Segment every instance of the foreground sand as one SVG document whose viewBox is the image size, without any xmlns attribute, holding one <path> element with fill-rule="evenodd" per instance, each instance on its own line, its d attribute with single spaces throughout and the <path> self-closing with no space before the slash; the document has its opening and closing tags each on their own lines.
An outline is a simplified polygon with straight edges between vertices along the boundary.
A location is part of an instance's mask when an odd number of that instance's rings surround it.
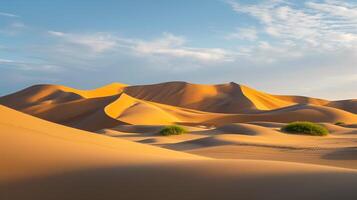
<svg viewBox="0 0 357 200">
<path fill-rule="evenodd" d="M 243 123 L 224 125 L 217 128 L 186 127 L 190 132 L 186 134 L 177 136 L 160 136 L 158 132 L 162 126 L 121 125 L 114 128 L 102 130 L 98 132 L 109 136 L 162 147 L 174 150 L 187 152 L 212 158 L 227 159 L 243 159 L 266 160 L 287 161 L 291 162 L 316 164 L 334 166 L 357 169 L 357 128 L 347 128 L 326 123 L 321 124 L 329 129 L 331 135 L 322 137 L 286 134 L 280 131 L 280 127 L 285 123 L 252 122 L 250 123 Z"/>
<path fill-rule="evenodd" d="M 0 198 L 13 200 L 22 199 L 124 199 L 356 199 L 357 171 L 353 169 L 307 164 L 301 164 L 276 161 L 214 159 L 132 142 L 125 140 L 96 134 L 62 126 L 49 122 L 0 106 L 0 149 L 2 153 L 0 165 Z"/>
</svg>

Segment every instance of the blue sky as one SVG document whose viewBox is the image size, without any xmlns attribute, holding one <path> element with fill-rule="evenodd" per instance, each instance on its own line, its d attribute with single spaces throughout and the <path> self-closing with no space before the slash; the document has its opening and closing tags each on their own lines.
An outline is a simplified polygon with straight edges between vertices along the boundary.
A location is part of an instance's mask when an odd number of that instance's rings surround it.
<svg viewBox="0 0 357 200">
<path fill-rule="evenodd" d="M 38 0 L 32 1 L 2 0 L 0 11 L 0 96 L 34 84 L 45 83 L 60 84 L 85 89 L 96 87 L 113 82 L 121 82 L 131 84 L 143 84 L 177 80 L 199 83 L 223 83 L 233 81 L 272 93 L 305 95 L 333 99 L 357 98 L 357 1 L 325 0 L 308 0 L 304 1 L 274 0 L 249 1 L 235 0 L 193 0 L 171 1 L 167 0 L 145 1 L 134 0 L 120 1 L 84 1 L 56 0 L 50 1 Z"/>
</svg>

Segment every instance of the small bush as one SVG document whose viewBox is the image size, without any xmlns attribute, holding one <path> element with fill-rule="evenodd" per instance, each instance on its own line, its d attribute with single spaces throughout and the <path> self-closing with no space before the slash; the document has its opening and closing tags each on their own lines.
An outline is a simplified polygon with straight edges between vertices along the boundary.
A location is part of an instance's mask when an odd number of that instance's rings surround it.
<svg viewBox="0 0 357 200">
<path fill-rule="evenodd" d="M 323 136 L 328 135 L 329 131 L 324 127 L 318 124 L 310 122 L 304 122 L 296 121 L 298 122 L 293 122 L 281 128 L 282 131 L 289 133 L 298 134 L 302 134 L 316 136 Z"/>
<path fill-rule="evenodd" d="M 184 128 L 180 126 L 174 125 L 169 125 L 171 126 L 167 126 L 162 129 L 159 133 L 164 136 L 177 135 L 183 134 L 187 132 L 188 131 Z"/>
<path fill-rule="evenodd" d="M 334 124 L 336 125 L 345 125 L 345 123 L 340 121 L 339 121 Z"/>
</svg>

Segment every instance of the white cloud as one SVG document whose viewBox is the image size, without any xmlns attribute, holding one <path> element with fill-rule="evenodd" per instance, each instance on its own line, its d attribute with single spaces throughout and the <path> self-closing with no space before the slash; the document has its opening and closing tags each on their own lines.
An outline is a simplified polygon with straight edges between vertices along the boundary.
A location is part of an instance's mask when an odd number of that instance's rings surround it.
<svg viewBox="0 0 357 200">
<path fill-rule="evenodd" d="M 99 54 L 109 50 L 113 52 L 122 52 L 121 49 L 138 56 L 154 57 L 156 60 L 161 58 L 166 60 L 171 58 L 180 59 L 191 59 L 202 62 L 215 61 L 230 61 L 231 57 L 230 53 L 228 51 L 218 48 L 202 48 L 192 47 L 185 45 L 187 42 L 185 38 L 168 33 L 163 33 L 161 38 L 150 40 L 143 40 L 139 39 L 122 37 L 107 33 L 77 34 L 67 33 L 55 31 L 47 31 L 51 35 L 60 38 L 64 41 L 71 44 L 77 45 L 91 49 L 95 53 Z M 62 45 L 60 49 L 63 51 L 72 47 L 67 45 Z"/>
<path fill-rule="evenodd" d="M 10 13 L 4 12 L 0 12 L 0 16 L 8 17 L 13 18 L 17 18 L 20 16 Z"/>
<path fill-rule="evenodd" d="M 257 35 L 257 30 L 254 28 L 238 28 L 237 27 L 236 32 L 228 34 L 225 38 L 228 39 L 239 39 L 253 41 L 257 40 L 258 36 Z"/>
<path fill-rule="evenodd" d="M 89 48 L 94 52 L 97 53 L 101 53 L 114 48 L 117 44 L 116 38 L 114 38 L 109 34 L 103 33 L 87 34 L 81 35 L 83 34 L 76 34 L 66 33 L 55 31 L 48 31 L 49 34 L 53 36 L 61 38 L 65 41 L 69 43 Z"/>
<path fill-rule="evenodd" d="M 20 22 L 14 22 L 10 24 L 11 27 L 15 29 L 21 29 L 26 27 L 26 25 L 24 23 Z"/>
<path fill-rule="evenodd" d="M 133 48 L 137 52 L 143 54 L 153 55 L 170 56 L 178 58 L 190 58 L 202 61 L 228 61 L 231 59 L 228 51 L 218 48 L 200 48 L 185 46 L 186 41 L 183 37 L 179 37 L 169 33 L 164 33 L 162 38 L 151 41 L 137 41 Z"/>
<path fill-rule="evenodd" d="M 302 7 L 298 6 L 286 1 L 265 1 L 265 3 L 257 4 L 245 5 L 230 1 L 231 6 L 234 10 L 239 13 L 247 14 L 259 21 L 266 34 L 276 39 L 285 40 L 294 40 L 310 48 L 314 48 L 322 50 L 334 50 L 337 48 L 341 48 L 350 47 L 357 44 L 357 4 L 348 4 L 341 1 L 327 1 L 321 2 L 315 2 L 311 1 L 305 2 Z"/>
<path fill-rule="evenodd" d="M 320 11 L 339 18 L 343 18 L 349 21 L 357 22 L 357 6 L 343 1 L 325 1 L 325 3 L 307 2 L 306 1 L 306 6 L 315 10 L 316 11 Z"/>
<path fill-rule="evenodd" d="M 13 60 L 5 59 L 0 59 L 0 64 L 9 63 L 15 62 Z"/>
<path fill-rule="evenodd" d="M 57 65 L 40 62 L 35 62 L 21 61 L 6 59 L 1 59 L 0 57 L 0 68 L 9 68 L 17 70 L 29 71 L 33 71 L 52 72 L 57 72 L 61 70 L 61 67 L 57 66 Z"/>
<path fill-rule="evenodd" d="M 56 31 L 48 31 L 49 34 L 54 36 L 58 36 L 61 37 L 65 35 L 65 33 Z"/>
<path fill-rule="evenodd" d="M 27 28 L 25 24 L 19 21 L 17 21 L 9 23 L 4 26 L 0 28 L 0 33 L 7 35 L 11 35 L 12 36 L 16 35 L 20 33 L 23 33 L 26 28 Z"/>
<path fill-rule="evenodd" d="M 267 41 L 260 41 L 253 45 L 247 46 L 243 48 L 236 50 L 240 52 L 239 57 L 240 60 L 247 60 L 250 65 L 254 64 L 255 66 L 266 67 L 270 64 L 289 61 L 290 60 L 296 60 L 304 57 L 304 53 L 306 50 L 301 47 L 290 41 L 287 41 L 283 43 L 273 44 Z"/>
</svg>

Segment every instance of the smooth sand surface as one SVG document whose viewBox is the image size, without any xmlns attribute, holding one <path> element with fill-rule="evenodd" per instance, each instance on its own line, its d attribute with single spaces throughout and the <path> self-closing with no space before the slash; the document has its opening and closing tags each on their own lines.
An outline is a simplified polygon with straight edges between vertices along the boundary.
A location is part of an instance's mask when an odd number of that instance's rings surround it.
<svg viewBox="0 0 357 200">
<path fill-rule="evenodd" d="M 353 169 L 276 161 L 248 160 L 216 159 L 161 148 L 97 134 L 67 127 L 49 122 L 0 106 L 0 129 L 1 133 L 0 146 L 1 150 L 0 167 L 0 195 L 2 199 L 43 199 L 50 200 L 81 199 L 218 199 L 356 199 L 357 171 Z M 229 128 L 236 131 L 243 130 L 255 131 L 264 127 L 253 125 L 240 124 Z M 203 135 L 205 131 L 217 132 L 221 130 L 194 128 L 192 132 L 198 132 L 197 135 Z M 255 136 L 241 135 L 248 137 L 268 137 L 281 134 L 273 132 L 265 134 L 252 134 Z M 142 130 L 149 127 L 133 127 L 132 130 L 138 129 Z"/>
<path fill-rule="evenodd" d="M 239 123 L 223 125 L 216 128 L 198 128 L 186 127 L 190 133 L 174 136 L 160 136 L 159 131 L 161 126 L 156 126 L 120 125 L 111 129 L 102 129 L 99 133 L 114 137 L 162 147 L 174 150 L 187 152 L 212 158 L 227 159 L 248 159 L 271 160 L 285 161 L 301 163 L 309 163 L 357 169 L 357 128 L 348 128 L 326 123 L 322 123 L 330 132 L 330 136 L 321 137 L 301 135 L 287 134 L 280 131 L 280 127 L 285 123 L 251 122 L 253 123 Z"/>
</svg>

